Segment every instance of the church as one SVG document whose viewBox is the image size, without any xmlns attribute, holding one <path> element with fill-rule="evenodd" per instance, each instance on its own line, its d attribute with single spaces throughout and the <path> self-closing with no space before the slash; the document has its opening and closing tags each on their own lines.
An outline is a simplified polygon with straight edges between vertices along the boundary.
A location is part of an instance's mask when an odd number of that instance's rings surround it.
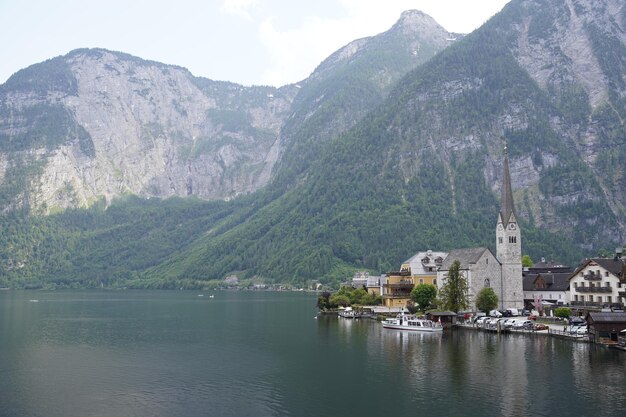
<svg viewBox="0 0 626 417">
<path fill-rule="evenodd" d="M 499 309 L 503 310 L 509 308 L 523 308 L 523 284 L 521 256 L 521 237 L 520 228 L 516 218 L 509 168 L 507 148 L 505 147 L 502 188 L 501 195 L 501 206 L 495 227 L 496 251 L 495 255 L 486 247 L 459 249 L 450 251 L 437 271 L 437 284 L 440 289 L 444 284 L 451 265 L 457 259 L 460 263 L 460 271 L 467 280 L 470 309 L 476 309 L 475 298 L 478 292 L 485 287 L 491 287 L 499 298 Z"/>
<path fill-rule="evenodd" d="M 499 298 L 498 309 L 504 310 L 508 308 L 523 309 L 523 282 L 521 256 L 521 236 L 516 217 L 510 178 L 507 150 L 505 146 L 504 156 L 501 206 L 495 227 L 496 247 L 496 255 L 487 247 L 456 249 L 449 252 L 434 252 L 430 250 L 416 254 L 403 263 L 399 271 L 390 272 L 382 277 L 375 292 L 368 284 L 368 292 L 382 295 L 385 307 L 403 308 L 407 304 L 412 289 L 419 284 L 435 284 L 440 290 L 446 281 L 450 267 L 456 261 L 460 261 L 460 270 L 468 284 L 469 310 L 476 310 L 475 297 L 482 288 L 491 287 Z"/>
</svg>

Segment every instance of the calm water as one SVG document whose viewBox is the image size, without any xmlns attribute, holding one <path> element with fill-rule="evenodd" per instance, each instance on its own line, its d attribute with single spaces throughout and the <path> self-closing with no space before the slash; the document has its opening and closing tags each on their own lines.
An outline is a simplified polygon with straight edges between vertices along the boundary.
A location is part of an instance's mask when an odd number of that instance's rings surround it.
<svg viewBox="0 0 626 417">
<path fill-rule="evenodd" d="M 0 292 L 0 416 L 342 416 L 570 416 L 626 416 L 626 353 L 540 337 L 498 336 L 469 331 L 448 332 L 443 335 L 422 335 L 382 329 L 378 322 L 315 317 L 315 296 L 301 293 L 253 293 L 215 292 L 215 298 L 198 297 L 196 292 L 138 291 L 116 292 Z"/>
</svg>

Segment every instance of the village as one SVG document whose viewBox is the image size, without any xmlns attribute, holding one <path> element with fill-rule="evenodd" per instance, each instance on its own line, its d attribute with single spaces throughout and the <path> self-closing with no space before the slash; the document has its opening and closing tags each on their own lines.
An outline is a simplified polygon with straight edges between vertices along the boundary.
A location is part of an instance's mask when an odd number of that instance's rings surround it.
<svg viewBox="0 0 626 417">
<path fill-rule="evenodd" d="M 364 288 L 370 295 L 382 298 L 382 305 L 370 308 L 372 314 L 394 314 L 403 311 L 412 305 L 411 293 L 418 285 L 429 284 L 441 291 L 445 284 L 452 266 L 456 263 L 460 272 L 467 284 L 467 310 L 454 312 L 436 311 L 430 313 L 430 317 L 444 323 L 445 326 L 468 325 L 494 331 L 504 331 L 513 328 L 512 324 L 507 326 L 507 316 L 524 316 L 528 319 L 543 321 L 545 325 L 526 326 L 518 330 L 546 330 L 553 335 L 620 347 L 626 347 L 626 314 L 623 309 L 626 298 L 626 260 L 622 257 L 623 248 L 616 248 L 613 257 L 601 257 L 585 259 L 575 268 L 545 259 L 531 266 L 522 267 L 521 242 L 521 232 L 516 218 L 508 164 L 508 158 L 505 147 L 501 201 L 501 207 L 496 224 L 496 255 L 487 247 L 456 249 L 448 252 L 429 250 L 418 252 L 400 265 L 399 270 L 378 276 L 371 275 L 367 272 L 356 273 L 349 284 L 352 288 Z M 476 297 L 483 288 L 491 288 L 498 298 L 497 308 L 490 312 L 491 320 L 478 318 L 486 314 L 480 312 L 476 304 Z M 566 307 L 572 316 L 563 320 L 555 317 L 555 309 Z M 574 322 L 579 324 L 572 330 Z"/>
</svg>

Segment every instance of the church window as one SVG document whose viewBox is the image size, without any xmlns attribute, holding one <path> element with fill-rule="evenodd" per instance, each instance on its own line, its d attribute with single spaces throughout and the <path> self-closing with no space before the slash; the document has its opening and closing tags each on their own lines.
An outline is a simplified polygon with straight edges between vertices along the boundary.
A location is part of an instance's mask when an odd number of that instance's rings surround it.
<svg viewBox="0 0 626 417">
<path fill-rule="evenodd" d="M 487 265 L 488 263 L 488 258 L 485 259 L 486 263 Z"/>
<path fill-rule="evenodd" d="M 516 243 L 516 236 L 509 236 L 509 243 Z"/>
<path fill-rule="evenodd" d="M 484 286 L 485 288 L 489 288 L 490 286 L 490 281 L 488 278 L 484 280 Z"/>
<path fill-rule="evenodd" d="M 500 245 L 501 244 L 503 243 L 503 237 L 499 237 L 498 240 Z"/>
</svg>

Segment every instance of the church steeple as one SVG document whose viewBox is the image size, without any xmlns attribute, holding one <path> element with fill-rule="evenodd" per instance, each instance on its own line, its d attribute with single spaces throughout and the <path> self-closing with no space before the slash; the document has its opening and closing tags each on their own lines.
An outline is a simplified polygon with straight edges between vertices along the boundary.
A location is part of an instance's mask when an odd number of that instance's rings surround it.
<svg viewBox="0 0 626 417">
<path fill-rule="evenodd" d="M 501 206 L 496 227 L 496 257 L 500 263 L 502 268 L 501 281 L 501 294 L 499 294 L 502 308 L 511 307 L 521 308 L 523 304 L 522 271 L 521 256 L 521 235 L 519 226 L 516 217 L 509 169 L 508 152 L 506 144 L 504 150 L 503 173 L 501 196 Z"/>
<path fill-rule="evenodd" d="M 504 151 L 504 164 L 503 162 L 504 169 L 502 186 L 501 197 L 501 207 L 500 212 L 501 220 L 504 224 L 508 223 L 511 217 L 511 214 L 515 214 L 513 195 L 511 184 L 509 169 L 508 156 L 508 150 L 505 144 Z"/>
</svg>

